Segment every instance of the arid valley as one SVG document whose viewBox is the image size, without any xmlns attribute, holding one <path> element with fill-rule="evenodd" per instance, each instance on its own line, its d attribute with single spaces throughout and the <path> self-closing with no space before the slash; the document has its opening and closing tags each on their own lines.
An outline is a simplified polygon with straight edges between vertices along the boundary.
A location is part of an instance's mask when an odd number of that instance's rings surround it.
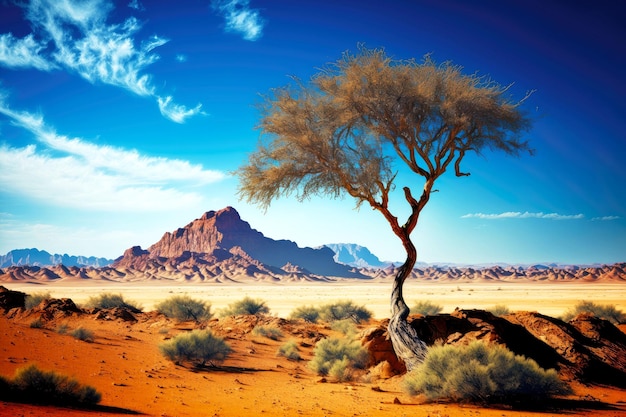
<svg viewBox="0 0 626 417">
<path fill-rule="evenodd" d="M 239 416 L 243 415 L 332 416 L 376 415 L 381 416 L 535 416 L 558 415 L 619 416 L 626 412 L 626 390 L 614 386 L 573 381 L 574 394 L 570 395 L 559 410 L 512 409 L 508 407 L 482 407 L 468 404 L 430 403 L 419 397 L 411 397 L 402 390 L 402 376 L 381 375 L 364 377 L 352 382 L 341 383 L 323 379 L 307 367 L 316 338 L 335 334 L 326 323 L 315 325 L 298 321 L 284 320 L 294 308 L 304 305 L 315 305 L 334 300 L 349 299 L 372 310 L 375 318 L 359 326 L 360 333 L 377 326 L 388 316 L 388 284 L 339 283 L 242 285 L 228 284 L 185 285 L 124 284 L 90 285 L 5 283 L 6 288 L 28 292 L 47 291 L 55 298 L 71 298 L 79 305 L 95 294 L 106 292 L 118 293 L 143 305 L 145 313 L 137 314 L 133 321 L 113 315 L 61 314 L 50 316 L 42 329 L 28 326 L 42 312 L 22 313 L 13 318 L 0 317 L 0 334 L 3 341 L 0 350 L 0 375 L 11 375 L 17 368 L 31 363 L 69 375 L 84 383 L 94 386 L 103 395 L 99 407 L 88 410 L 0 402 L 0 415 L 23 416 L 108 416 L 134 414 L 161 416 Z M 414 282 L 407 285 L 406 296 L 409 304 L 422 298 L 443 305 L 443 313 L 450 313 L 457 307 L 465 309 L 488 309 L 497 304 L 507 305 L 512 310 L 537 311 L 547 315 L 559 315 L 582 298 L 602 304 L 614 304 L 621 309 L 625 308 L 626 288 L 623 284 L 521 283 L 458 283 L 431 284 Z M 156 303 L 174 294 L 186 294 L 209 302 L 216 312 L 238 299 L 248 296 L 264 300 L 271 311 L 265 318 L 241 317 L 215 318 L 207 325 L 231 344 L 233 352 L 220 369 L 195 370 L 176 365 L 161 355 L 157 346 L 168 338 L 199 326 L 191 322 L 180 323 L 150 311 Z M 279 341 L 256 337 L 250 332 L 257 322 L 279 323 L 285 337 Z M 54 331 L 61 324 L 74 328 L 81 326 L 91 329 L 96 335 L 91 344 Z M 276 355 L 277 348 L 287 339 L 297 340 L 302 361 L 291 361 Z"/>
</svg>

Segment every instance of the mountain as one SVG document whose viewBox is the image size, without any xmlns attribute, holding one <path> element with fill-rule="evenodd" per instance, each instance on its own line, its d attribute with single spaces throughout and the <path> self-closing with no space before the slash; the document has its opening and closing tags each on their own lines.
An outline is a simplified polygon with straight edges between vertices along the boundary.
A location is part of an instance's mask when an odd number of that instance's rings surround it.
<svg viewBox="0 0 626 417">
<path fill-rule="evenodd" d="M 346 243 L 335 243 L 333 244 L 329 244 L 323 245 L 329 248 L 335 253 L 334 260 L 339 263 L 361 268 L 383 268 L 389 266 L 390 262 L 383 262 L 367 248 L 356 244 Z"/>
<path fill-rule="evenodd" d="M 350 244 L 334 244 L 335 251 L 328 246 L 317 248 L 300 248 L 294 242 L 286 240 L 274 240 L 251 228 L 250 224 L 242 220 L 234 208 L 228 207 L 218 211 L 210 211 L 183 227 L 164 234 L 162 238 L 147 249 L 135 246 L 128 249 L 110 265 L 94 267 L 83 267 L 91 258 L 51 255 L 44 251 L 32 250 L 13 251 L 3 257 L 0 269 L 0 282 L 80 282 L 89 281 L 116 282 L 222 282 L 251 283 L 276 282 L 280 283 L 309 281 L 324 282 L 345 282 L 346 278 L 376 282 L 389 282 L 397 273 L 399 267 L 393 264 L 385 265 L 366 248 Z M 529 266 L 497 265 L 482 267 L 465 267 L 457 265 L 431 265 L 417 264 L 409 276 L 408 281 L 465 283 L 480 282 L 579 282 L 583 283 L 626 282 L 626 263 L 587 266 L 565 265 L 559 266 L 547 263 Z M 356 268 L 337 261 L 368 266 Z M 93 257 L 94 263 L 108 261 Z"/>
<path fill-rule="evenodd" d="M 261 273 L 265 271 L 270 273 L 297 272 L 322 276 L 347 277 L 359 277 L 360 275 L 347 266 L 334 261 L 334 252 L 326 247 L 314 249 L 298 247 L 295 242 L 284 240 L 274 240 L 265 236 L 240 218 L 239 214 L 232 206 L 218 211 L 210 211 L 187 225 L 172 232 L 166 232 L 161 239 L 146 250 L 133 246 L 112 264 L 113 268 L 128 267 L 139 270 L 155 264 L 169 265 L 171 267 L 183 266 L 192 264 L 218 266 L 222 263 L 232 268 L 237 266 L 246 270 Z"/>
<path fill-rule="evenodd" d="M 61 264 L 67 266 L 92 267 L 103 267 L 111 264 L 113 260 L 104 258 L 80 256 L 72 256 L 65 254 L 51 254 L 44 250 L 33 249 L 18 249 L 10 251 L 7 254 L 0 257 L 0 268 L 4 268 L 12 266 L 21 266 L 25 265 L 38 266 L 48 266 Z"/>
</svg>

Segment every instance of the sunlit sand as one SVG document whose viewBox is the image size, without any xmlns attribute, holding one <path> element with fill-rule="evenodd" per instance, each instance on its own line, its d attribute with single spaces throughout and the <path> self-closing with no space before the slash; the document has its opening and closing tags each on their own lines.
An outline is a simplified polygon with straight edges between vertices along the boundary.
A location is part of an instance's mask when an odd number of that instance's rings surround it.
<svg viewBox="0 0 626 417">
<path fill-rule="evenodd" d="M 142 305 L 145 311 L 153 310 L 158 302 L 174 294 L 184 294 L 210 302 L 214 311 L 218 311 L 234 301 L 247 296 L 265 301 L 274 316 L 287 317 L 294 308 L 303 305 L 318 305 L 339 300 L 350 300 L 359 305 L 363 305 L 373 312 L 375 318 L 381 319 L 389 317 L 389 297 L 391 289 L 389 283 L 344 283 L 294 284 L 210 284 L 203 285 L 185 284 L 176 285 L 166 284 L 97 284 L 87 283 L 79 285 L 60 282 L 53 284 L 26 284 L 4 283 L 7 288 L 28 293 L 46 291 L 56 298 L 70 298 L 79 305 L 86 302 L 89 297 L 105 292 L 123 293 L 124 297 Z M 626 310 L 626 284 L 596 283 L 592 284 L 570 283 L 433 283 L 408 282 L 404 285 L 405 300 L 410 307 L 418 301 L 426 300 L 443 307 L 443 313 L 450 312 L 456 308 L 471 309 L 490 309 L 497 305 L 505 305 L 511 311 L 536 311 L 556 318 L 581 300 L 592 301 L 599 304 L 611 304 L 622 310 Z"/>
</svg>

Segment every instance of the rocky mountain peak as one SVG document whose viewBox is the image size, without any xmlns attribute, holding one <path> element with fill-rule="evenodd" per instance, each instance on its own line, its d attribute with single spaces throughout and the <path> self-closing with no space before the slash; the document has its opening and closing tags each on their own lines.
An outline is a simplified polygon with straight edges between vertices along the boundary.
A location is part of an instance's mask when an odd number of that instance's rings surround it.
<svg viewBox="0 0 626 417">
<path fill-rule="evenodd" d="M 299 248 L 294 241 L 282 240 L 274 240 L 251 228 L 250 224 L 244 221 L 233 207 L 227 207 L 221 210 L 205 212 L 202 216 L 183 227 L 171 232 L 166 232 L 160 240 L 145 251 L 137 247 L 127 250 L 123 256 L 117 260 L 114 264 L 135 267 L 143 267 L 148 260 L 163 263 L 179 264 L 184 260 L 188 263 L 191 258 L 196 262 L 214 263 L 224 261 L 230 258 L 236 258 L 241 267 L 248 267 L 244 263 L 251 259 L 267 266 L 279 269 L 286 264 L 295 265 L 316 275 L 352 277 L 361 275 L 352 271 L 347 266 L 336 263 L 333 258 L 334 252 L 326 247 L 317 249 L 309 248 Z"/>
</svg>

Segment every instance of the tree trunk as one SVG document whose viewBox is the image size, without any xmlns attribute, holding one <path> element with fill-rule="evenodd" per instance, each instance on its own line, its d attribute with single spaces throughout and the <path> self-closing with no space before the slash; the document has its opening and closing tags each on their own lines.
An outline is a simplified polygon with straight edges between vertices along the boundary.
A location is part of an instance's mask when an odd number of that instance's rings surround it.
<svg viewBox="0 0 626 417">
<path fill-rule="evenodd" d="M 427 345 L 418 336 L 416 332 L 409 324 L 407 320 L 410 310 L 403 298 L 403 286 L 404 282 L 411 272 L 415 264 L 417 256 L 416 250 L 410 241 L 404 243 L 407 250 L 407 257 L 406 261 L 400 269 L 394 279 L 391 297 L 391 316 L 388 328 L 388 332 L 395 352 L 399 359 L 403 361 L 408 371 L 412 370 L 423 361 L 426 353 Z"/>
</svg>

